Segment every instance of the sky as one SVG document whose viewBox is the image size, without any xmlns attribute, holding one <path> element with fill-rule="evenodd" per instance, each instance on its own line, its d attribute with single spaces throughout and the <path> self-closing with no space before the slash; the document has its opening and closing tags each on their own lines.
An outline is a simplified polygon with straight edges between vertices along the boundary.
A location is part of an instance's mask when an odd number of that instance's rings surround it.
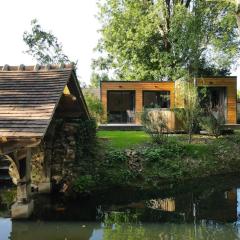
<svg viewBox="0 0 240 240">
<path fill-rule="evenodd" d="M 33 65 L 36 63 L 31 57 L 23 52 L 28 49 L 23 41 L 23 32 L 31 29 L 30 23 L 32 19 L 37 19 L 44 30 L 48 31 L 50 30 L 58 39 L 62 43 L 64 52 L 72 61 L 78 61 L 78 71 L 77 73 L 80 81 L 89 83 L 91 74 L 91 61 L 94 56 L 94 47 L 96 47 L 98 40 L 100 36 L 98 32 L 100 28 L 96 15 L 98 11 L 96 2 L 98 0 L 69 0 L 65 1 L 61 0 L 43 0 L 39 1 L 35 0 L 0 0 L 1 8 L 0 20 L 1 24 L 0 55 L 0 66 L 5 64 L 12 65 L 18 65 L 22 64 L 27 65 Z M 238 87 L 240 90 L 240 67 L 231 74 L 238 75 Z"/>
<path fill-rule="evenodd" d="M 74 61 L 78 60 L 78 75 L 81 81 L 89 82 L 91 71 L 91 60 L 94 56 L 93 48 L 96 47 L 99 37 L 98 30 L 100 26 L 95 16 L 98 10 L 96 4 L 96 0 L 69 0 L 65 1 L 61 0 L 43 0 L 39 1 L 35 0 L 4 0 L 0 1 L 1 7 L 0 22 L 1 22 L 0 55 L 0 66 L 5 64 L 12 65 L 18 65 L 22 64 L 27 65 L 33 65 L 36 63 L 31 57 L 23 52 L 28 49 L 23 41 L 23 32 L 31 29 L 30 23 L 32 19 L 36 18 L 44 30 L 48 31 L 50 30 L 58 39 L 62 43 L 64 52 L 70 59 Z"/>
</svg>

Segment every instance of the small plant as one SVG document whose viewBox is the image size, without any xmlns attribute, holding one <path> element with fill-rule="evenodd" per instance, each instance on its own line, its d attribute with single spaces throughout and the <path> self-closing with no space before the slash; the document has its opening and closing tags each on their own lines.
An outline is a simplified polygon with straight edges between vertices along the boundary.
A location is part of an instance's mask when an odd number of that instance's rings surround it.
<svg viewBox="0 0 240 240">
<path fill-rule="evenodd" d="M 202 118 L 201 116 L 201 119 L 200 124 L 202 128 L 208 131 L 208 133 L 216 137 L 217 139 L 222 133 L 223 129 L 223 125 L 225 122 L 224 114 L 223 110 L 220 106 L 216 106 L 214 110 L 211 108 L 210 107 Z"/>
<path fill-rule="evenodd" d="M 92 176 L 90 175 L 83 175 L 85 176 L 81 176 L 77 178 L 73 185 L 73 189 L 77 192 L 87 192 L 89 191 L 95 186 L 95 182 Z"/>
<path fill-rule="evenodd" d="M 161 144 L 167 141 L 168 135 L 168 131 L 167 122 L 166 118 L 160 110 L 149 110 L 145 109 L 141 117 L 142 124 L 146 133 L 148 133 L 151 137 L 154 143 Z"/>
</svg>

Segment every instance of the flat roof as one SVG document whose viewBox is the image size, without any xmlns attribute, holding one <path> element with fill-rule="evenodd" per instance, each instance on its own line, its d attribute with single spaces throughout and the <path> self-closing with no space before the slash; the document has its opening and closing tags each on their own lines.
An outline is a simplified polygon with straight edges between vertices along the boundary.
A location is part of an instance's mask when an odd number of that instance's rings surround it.
<svg viewBox="0 0 240 240">
<path fill-rule="evenodd" d="M 119 83 L 146 83 L 146 82 L 150 83 L 154 83 L 171 82 L 176 82 L 171 80 L 169 81 L 156 81 L 140 80 L 112 80 L 110 81 L 104 80 L 99 82 Z M 218 79 L 229 78 L 233 79 L 238 77 L 236 76 L 209 76 L 207 77 L 199 77 L 196 79 L 205 79 L 203 78 L 208 79 L 206 78 L 211 79 Z"/>
</svg>

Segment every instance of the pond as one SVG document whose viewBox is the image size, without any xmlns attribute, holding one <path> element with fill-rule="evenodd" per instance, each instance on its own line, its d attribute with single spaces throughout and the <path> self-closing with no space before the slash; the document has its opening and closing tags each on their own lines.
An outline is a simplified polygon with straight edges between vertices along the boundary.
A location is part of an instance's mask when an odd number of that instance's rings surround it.
<svg viewBox="0 0 240 240">
<path fill-rule="evenodd" d="M 95 195 L 82 197 L 81 200 L 77 199 L 66 200 L 63 196 L 36 196 L 35 201 L 35 211 L 31 219 L 27 221 L 12 221 L 8 216 L 8 204 L 1 201 L 0 216 L 0 240 L 62 240 L 153 240 L 157 239 L 162 240 L 177 240 L 214 239 L 218 240 L 225 239 L 231 240 L 240 239 L 240 174 L 228 176 L 221 176 L 205 179 L 201 179 L 174 185 L 164 186 L 160 189 L 152 191 L 127 189 L 114 189 L 99 193 Z M 3 197 L 5 191 L 1 191 L 0 195 L 4 199 L 9 199 L 9 190 L 7 196 Z"/>
</svg>

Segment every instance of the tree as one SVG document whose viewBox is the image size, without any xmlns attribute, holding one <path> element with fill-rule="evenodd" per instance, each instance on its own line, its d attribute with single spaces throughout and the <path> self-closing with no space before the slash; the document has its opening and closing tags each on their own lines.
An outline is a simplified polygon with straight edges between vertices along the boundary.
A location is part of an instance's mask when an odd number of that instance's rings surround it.
<svg viewBox="0 0 240 240">
<path fill-rule="evenodd" d="M 236 15 L 239 31 L 240 29 L 240 0 L 235 0 L 236 2 Z"/>
<path fill-rule="evenodd" d="M 237 93 L 237 98 L 240 99 L 240 90 L 238 90 Z"/>
<path fill-rule="evenodd" d="M 95 64 L 109 70 L 113 70 L 116 78 L 123 80 L 161 80 L 169 78 L 174 80 L 187 75 L 202 75 L 202 70 L 208 67 L 219 69 L 229 69 L 236 59 L 239 53 L 239 40 L 236 31 L 237 26 L 235 16 L 235 9 L 234 4 L 223 2 L 212 2 L 205 0 L 178 0 L 174 1 L 166 0 L 138 0 L 134 1 L 126 0 L 103 0 L 98 4 L 100 9 L 99 18 L 102 24 L 101 32 L 102 36 L 97 48 L 101 56 L 95 60 Z"/>
<path fill-rule="evenodd" d="M 192 141 L 192 136 L 200 115 L 201 114 L 201 110 L 199 102 L 199 97 L 198 93 L 197 86 L 195 86 L 193 81 L 189 78 L 185 79 L 181 79 L 178 87 L 179 99 L 182 99 L 182 107 L 180 108 L 175 109 L 175 113 L 177 118 L 180 122 L 182 126 L 183 130 L 185 130 L 188 134 L 188 142 L 191 143 Z"/>
<path fill-rule="evenodd" d="M 93 70 L 90 80 L 90 87 L 97 88 L 101 87 L 100 86 L 100 82 L 103 81 L 109 81 L 109 78 L 107 74 L 105 73 L 98 73 L 94 71 Z"/>
<path fill-rule="evenodd" d="M 90 88 L 88 92 L 87 88 L 84 92 L 84 97 L 86 101 L 88 107 L 92 117 L 96 120 L 97 123 L 104 122 L 104 111 L 102 103 L 100 99 L 91 92 L 91 90 Z"/>
<path fill-rule="evenodd" d="M 28 46 L 28 50 L 25 52 L 30 55 L 40 64 L 50 64 L 69 63 L 71 62 L 67 56 L 63 53 L 63 49 L 62 44 L 58 41 L 57 37 L 54 36 L 52 32 L 48 32 L 44 31 L 36 19 L 35 19 L 31 21 L 31 24 L 32 28 L 30 32 L 25 31 L 23 35 L 23 39 L 27 46 Z"/>
</svg>

